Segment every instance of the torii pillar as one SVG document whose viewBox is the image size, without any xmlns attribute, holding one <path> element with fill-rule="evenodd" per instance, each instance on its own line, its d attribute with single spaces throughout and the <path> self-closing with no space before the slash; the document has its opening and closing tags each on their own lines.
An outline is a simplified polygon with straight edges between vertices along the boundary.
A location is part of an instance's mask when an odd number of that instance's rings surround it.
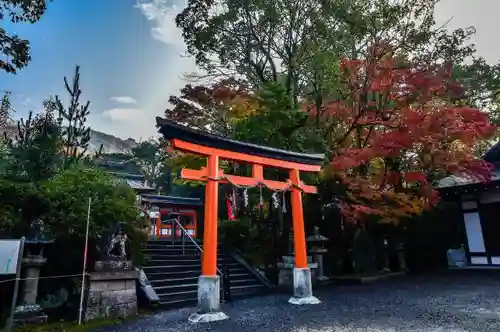
<svg viewBox="0 0 500 332">
<path fill-rule="evenodd" d="M 200 170 L 182 169 L 181 178 L 189 180 L 206 181 L 205 198 L 205 215 L 203 241 L 202 273 L 198 281 L 198 312 L 189 318 L 191 322 L 207 322 L 229 318 L 220 309 L 220 278 L 218 274 L 217 263 L 218 183 L 231 183 L 243 186 L 254 186 L 260 183 L 273 190 L 291 190 L 291 198 L 294 238 L 295 260 L 295 267 L 293 272 L 294 296 L 290 298 L 289 303 L 300 305 L 307 304 L 316 304 L 321 302 L 312 294 L 311 272 L 307 262 L 307 252 L 302 203 L 302 192 L 309 193 L 317 193 L 316 187 L 303 184 L 300 178 L 300 171 L 319 172 L 324 160 L 324 154 L 303 154 L 256 145 L 233 140 L 189 128 L 158 117 L 156 119 L 159 132 L 170 142 L 172 147 L 177 150 L 207 157 L 207 166 Z M 225 175 L 219 167 L 220 159 L 232 160 L 252 165 L 252 177 L 244 177 L 232 175 Z M 263 179 L 263 166 L 285 169 L 289 171 L 289 181 L 283 182 Z"/>
</svg>

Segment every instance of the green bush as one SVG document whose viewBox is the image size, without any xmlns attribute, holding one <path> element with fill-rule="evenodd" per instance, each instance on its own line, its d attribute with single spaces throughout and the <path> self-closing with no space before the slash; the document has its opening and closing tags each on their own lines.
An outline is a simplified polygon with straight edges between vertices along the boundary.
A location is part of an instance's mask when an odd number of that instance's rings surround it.
<svg viewBox="0 0 500 332">
<path fill-rule="evenodd" d="M 12 238 L 13 237 L 19 238 L 24 235 L 29 231 L 30 223 L 34 216 L 43 216 L 50 208 L 43 191 L 34 183 L 20 182 L 15 182 L 3 179 L 0 179 L 0 237 Z"/>
<path fill-rule="evenodd" d="M 86 226 L 89 198 L 91 198 L 89 235 L 92 239 L 106 231 L 121 221 L 134 224 L 138 221 L 138 214 L 135 201 L 136 197 L 132 189 L 125 184 L 120 183 L 110 175 L 99 169 L 79 167 L 61 172 L 52 179 L 43 183 L 42 190 L 51 207 L 49 212 L 44 216 L 46 224 L 54 234 L 74 233 L 84 235 Z"/>
<path fill-rule="evenodd" d="M 225 220 L 220 222 L 218 227 L 219 231 L 219 242 L 223 247 L 228 248 L 236 249 L 244 253 L 248 252 L 252 244 L 253 236 L 253 231 L 249 221 L 243 220 Z"/>
<path fill-rule="evenodd" d="M 250 264 L 254 266 L 260 266 L 265 262 L 266 248 L 269 244 L 265 239 L 265 236 L 259 234 L 257 228 L 252 224 L 250 220 L 246 218 L 241 218 L 243 219 L 233 221 L 229 220 L 219 222 L 219 241 L 222 248 L 237 249 Z"/>
<path fill-rule="evenodd" d="M 120 182 L 104 171 L 94 168 L 79 167 L 61 172 L 51 180 L 44 183 L 42 190 L 51 207 L 48 213 L 44 216 L 46 225 L 56 237 L 61 235 L 72 234 L 81 237 L 85 235 L 89 198 L 91 198 L 90 213 L 89 240 L 99 243 L 99 235 L 108 231 L 119 222 L 126 222 L 126 231 L 130 239 L 129 248 L 134 264 L 141 265 L 143 261 L 142 252 L 142 245 L 147 239 L 145 234 L 139 230 L 143 227 L 144 220 L 138 217 L 138 212 L 136 204 L 136 195 L 130 187 Z"/>
</svg>

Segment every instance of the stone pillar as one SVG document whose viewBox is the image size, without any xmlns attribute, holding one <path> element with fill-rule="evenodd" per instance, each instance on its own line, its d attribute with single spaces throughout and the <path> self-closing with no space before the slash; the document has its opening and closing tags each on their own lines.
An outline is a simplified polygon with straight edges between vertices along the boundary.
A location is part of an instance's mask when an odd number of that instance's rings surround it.
<svg viewBox="0 0 500 332">
<path fill-rule="evenodd" d="M 385 272 L 390 272 L 390 263 L 389 250 L 389 246 L 387 238 L 384 238 L 383 247 L 383 267 L 382 271 Z"/>
<path fill-rule="evenodd" d="M 315 259 L 318 265 L 317 274 L 316 279 L 319 281 L 325 281 L 330 279 L 324 275 L 323 255 L 322 253 L 319 253 L 315 255 Z"/>
<path fill-rule="evenodd" d="M 46 263 L 46 258 L 34 258 L 28 257 L 23 259 L 23 263 L 26 269 L 25 274 L 25 278 L 23 292 L 22 294 L 23 304 L 30 305 L 36 304 L 38 292 L 38 285 L 40 270 L 42 266 Z"/>
<path fill-rule="evenodd" d="M 408 269 L 406 263 L 404 246 L 403 243 L 400 242 L 397 249 L 397 253 L 398 263 L 400 270 L 400 271 L 404 272 L 408 272 Z"/>
</svg>

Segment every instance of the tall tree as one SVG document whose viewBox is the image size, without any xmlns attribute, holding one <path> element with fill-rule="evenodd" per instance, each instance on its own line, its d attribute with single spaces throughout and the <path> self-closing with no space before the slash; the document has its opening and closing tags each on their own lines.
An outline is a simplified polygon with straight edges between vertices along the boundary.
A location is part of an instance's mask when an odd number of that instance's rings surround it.
<svg viewBox="0 0 500 332">
<path fill-rule="evenodd" d="M 326 99 L 343 92 L 337 90 L 338 72 L 337 61 L 340 57 L 357 58 L 368 51 L 374 43 L 388 39 L 394 46 L 393 52 L 407 54 L 416 62 L 428 63 L 445 60 L 459 62 L 474 51 L 473 46 L 463 44 L 474 33 L 474 29 L 458 29 L 449 34 L 443 29 L 434 27 L 434 10 L 437 0 L 403 0 L 399 1 L 385 0 L 370 1 L 366 0 L 338 1 L 302 0 L 225 0 L 221 1 L 203 0 L 189 0 L 186 9 L 176 17 L 177 26 L 182 30 L 189 54 L 195 57 L 198 66 L 215 75 L 242 77 L 255 87 L 268 82 L 282 83 L 290 97 L 291 106 L 297 107 L 301 97 L 314 100 L 319 108 Z"/>
<path fill-rule="evenodd" d="M 0 52 L 7 60 L 0 59 L 0 69 L 10 73 L 14 73 L 26 66 L 31 59 L 29 41 L 21 38 L 17 35 L 9 35 L 4 28 L 0 27 Z M 14 0 L 0 0 L 0 22 L 8 20 L 12 23 L 36 23 L 46 11 L 47 7 L 47 0 L 32 0 L 28 1 Z"/>
<path fill-rule="evenodd" d="M 0 101 L 0 130 L 2 131 L 6 129 L 8 125 L 10 125 L 12 121 L 11 116 L 12 109 L 12 105 L 10 99 L 10 95 L 11 95 L 10 91 L 4 91 L 3 95 Z"/>
<path fill-rule="evenodd" d="M 170 174 L 169 170 L 165 168 L 165 162 L 167 157 L 167 153 L 161 143 L 153 139 L 140 142 L 132 149 L 133 162 L 138 166 L 145 177 L 147 184 L 158 190 L 162 187 L 169 186 L 169 180 L 161 177 L 166 173 Z M 165 181 L 168 183 L 160 183 Z"/>
<path fill-rule="evenodd" d="M 17 134 L 13 137 L 6 137 L 8 144 L 9 150 L 7 171 L 6 174 L 10 180 L 16 181 L 37 183 L 50 178 L 58 171 L 60 164 L 60 129 L 55 118 L 49 113 L 43 112 L 34 116 L 31 111 L 26 119 L 21 119 L 18 123 Z"/>
<path fill-rule="evenodd" d="M 200 85 L 196 86 L 189 84 L 182 89 L 179 96 L 171 96 L 169 102 L 173 107 L 166 110 L 165 115 L 166 118 L 189 126 L 190 127 L 207 131 L 227 137 L 232 135 L 237 122 L 243 119 L 255 111 L 255 101 L 252 97 L 248 86 L 242 82 L 231 78 L 218 81 L 209 86 Z"/>
<path fill-rule="evenodd" d="M 326 122 L 329 117 L 342 120 L 345 131 L 337 137 L 329 178 L 342 183 L 344 187 L 340 194 L 343 199 L 342 207 L 346 215 L 358 220 L 362 214 L 375 214 L 384 219 L 396 219 L 409 214 L 417 214 L 436 203 L 436 193 L 432 187 L 433 181 L 453 173 L 461 173 L 482 180 L 490 179 L 490 165 L 474 156 L 474 147 L 479 140 L 490 138 L 496 128 L 489 123 L 487 113 L 465 106 L 455 106 L 454 101 L 465 93 L 460 86 L 451 80 L 451 65 L 433 65 L 424 67 L 419 63 L 412 63 L 403 58 L 395 58 L 389 44 L 383 43 L 371 51 L 372 56 L 357 60 L 343 60 L 340 65 L 345 77 L 345 90 L 350 92 L 344 99 L 330 102 L 324 109 L 322 116 Z"/>
<path fill-rule="evenodd" d="M 458 64 L 453 67 L 453 77 L 463 86 L 465 93 L 455 100 L 455 104 L 463 106 L 466 105 L 486 111 L 488 114 L 491 122 L 496 125 L 500 125 L 500 104 L 499 100 L 500 92 L 500 63 L 492 65 L 486 62 L 484 58 L 480 57 L 474 57 L 471 62 Z M 497 130 L 493 140 L 483 140 L 478 142 L 476 149 L 476 155 L 483 155 L 491 146 L 494 143 L 500 139 L 500 131 Z"/>
<path fill-rule="evenodd" d="M 88 101 L 82 104 L 80 100 L 82 92 L 80 85 L 80 67 L 76 66 L 75 71 L 71 85 L 69 84 L 68 79 L 64 77 L 65 87 L 69 95 L 69 105 L 65 107 L 57 95 L 54 100 L 50 99 L 45 101 L 45 105 L 50 112 L 55 112 L 57 110 L 58 123 L 61 128 L 61 137 L 62 143 L 66 152 L 65 167 L 86 158 L 87 156 L 90 139 L 90 127 L 86 124 L 90 111 L 90 102 Z M 102 144 L 100 150 L 98 153 L 102 152 Z"/>
</svg>

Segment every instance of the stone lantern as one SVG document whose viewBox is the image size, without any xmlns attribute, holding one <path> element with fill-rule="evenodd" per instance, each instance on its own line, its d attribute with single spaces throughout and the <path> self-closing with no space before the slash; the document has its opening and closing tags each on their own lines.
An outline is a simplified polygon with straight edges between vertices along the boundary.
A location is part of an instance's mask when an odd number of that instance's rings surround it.
<svg viewBox="0 0 500 332">
<path fill-rule="evenodd" d="M 31 223 L 29 233 L 25 241 L 25 249 L 27 252 L 26 256 L 22 258 L 22 266 L 24 269 L 24 283 L 21 300 L 21 305 L 17 306 L 14 313 L 14 320 L 16 324 L 37 323 L 41 323 L 46 322 L 47 317 L 40 306 L 37 302 L 39 274 L 42 267 L 46 263 L 47 258 L 43 257 L 43 251 L 45 246 L 54 242 L 54 240 L 48 238 L 45 234 L 43 221 L 36 218 Z"/>
<path fill-rule="evenodd" d="M 158 206 L 152 205 L 153 206 L 149 206 L 148 211 L 149 217 L 151 221 L 152 227 L 152 231 L 150 235 L 155 238 L 156 237 L 162 237 L 160 225 L 159 218 L 161 218 L 160 209 Z"/>
<path fill-rule="evenodd" d="M 309 251 L 314 257 L 314 259 L 318 265 L 316 279 L 319 281 L 325 281 L 330 279 L 324 275 L 323 256 L 327 251 L 325 247 L 325 243 L 329 241 L 329 239 L 321 235 L 319 231 L 319 227 L 315 226 L 313 231 L 313 235 L 309 236 L 306 240 L 310 248 Z"/>
<path fill-rule="evenodd" d="M 277 263 L 277 266 L 279 270 L 278 283 L 278 288 L 282 290 L 293 291 L 293 269 L 295 265 L 295 260 L 293 240 L 293 230 L 290 230 L 289 239 L 289 255 L 282 256 L 282 261 Z M 307 256 L 307 260 L 308 266 L 311 270 L 313 285 L 317 280 L 315 277 L 318 264 L 313 262 L 311 256 Z"/>
</svg>

